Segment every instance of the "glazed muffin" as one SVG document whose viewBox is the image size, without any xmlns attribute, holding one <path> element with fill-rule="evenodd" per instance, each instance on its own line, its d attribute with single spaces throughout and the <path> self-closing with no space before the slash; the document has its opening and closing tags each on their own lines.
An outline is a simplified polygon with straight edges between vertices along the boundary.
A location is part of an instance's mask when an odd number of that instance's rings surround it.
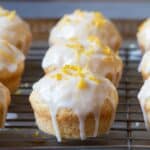
<svg viewBox="0 0 150 150">
<path fill-rule="evenodd" d="M 121 44 L 121 37 L 115 26 L 111 21 L 104 17 L 101 13 L 97 12 L 90 12 L 86 11 L 76 10 L 74 13 L 66 15 L 57 23 L 51 31 L 49 39 L 49 43 L 52 44 L 63 42 L 65 40 L 67 40 L 71 38 L 76 38 L 84 40 L 85 39 L 89 36 L 97 36 L 103 43 L 107 45 L 115 51 L 117 51 L 119 48 Z"/>
<path fill-rule="evenodd" d="M 150 50 L 150 19 L 145 20 L 140 26 L 137 34 L 137 40 L 139 45 L 143 52 L 148 51 Z"/>
<path fill-rule="evenodd" d="M 107 79 L 102 77 L 99 79 L 97 79 L 88 71 L 79 67 L 79 66 L 66 65 L 60 69 L 48 74 L 41 79 L 33 85 L 33 90 L 30 96 L 30 102 L 34 111 L 35 116 L 38 127 L 43 131 L 49 134 L 55 135 L 60 142 L 64 138 L 68 138 L 70 139 L 75 138 L 83 140 L 89 137 L 95 137 L 101 134 L 107 133 L 111 126 L 114 119 L 117 106 L 118 102 L 118 96 L 117 91 L 113 84 Z"/>
<path fill-rule="evenodd" d="M 31 32 L 28 24 L 24 21 L 17 15 L 15 11 L 9 11 L 1 7 L 0 8 L 0 39 L 5 40 L 17 47 L 20 50 L 26 55 L 30 47 L 32 38 Z"/>
<path fill-rule="evenodd" d="M 101 43 L 99 39 L 94 36 L 90 36 L 85 40 L 80 41 L 76 39 L 71 39 L 64 42 L 60 44 L 55 44 L 48 49 L 50 50 L 47 51 L 42 63 L 42 68 L 44 69 L 45 73 L 47 73 L 60 68 L 66 64 L 77 65 L 88 68 L 97 78 L 103 76 L 107 78 L 113 82 L 115 86 L 118 86 L 122 73 L 123 66 L 121 58 L 117 55 L 108 47 Z"/>
<path fill-rule="evenodd" d="M 0 40 L 0 82 L 1 82 L 7 87 L 8 87 L 11 92 L 14 92 L 18 87 L 20 83 L 22 72 L 23 74 L 24 66 L 24 62 L 25 58 L 23 53 L 17 49 L 17 48 L 6 41 L 2 40 Z"/>
<path fill-rule="evenodd" d="M 146 80 L 150 75 L 150 51 L 146 51 L 148 52 L 145 52 L 140 63 L 139 68 L 138 67 L 139 73 L 140 71 L 142 75 L 144 80 Z"/>
<path fill-rule="evenodd" d="M 7 113 L 8 107 L 10 103 L 10 93 L 8 89 L 9 88 L 7 88 L 2 84 L 0 82 L 0 128 L 4 127 L 4 125 Z"/>
<path fill-rule="evenodd" d="M 150 78 L 146 79 L 148 80 L 145 80 L 144 84 L 141 89 L 138 95 L 138 97 L 141 107 L 143 114 L 144 119 L 146 128 L 149 129 L 150 129 Z"/>
</svg>

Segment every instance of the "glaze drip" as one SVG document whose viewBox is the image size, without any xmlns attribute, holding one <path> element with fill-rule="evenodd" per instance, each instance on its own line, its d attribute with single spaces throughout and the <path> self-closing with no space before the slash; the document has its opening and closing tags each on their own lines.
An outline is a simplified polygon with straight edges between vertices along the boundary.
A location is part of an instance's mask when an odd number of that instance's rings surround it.
<svg viewBox="0 0 150 150">
<path fill-rule="evenodd" d="M 150 99 L 150 91 L 149 93 L 150 85 L 150 78 L 146 79 L 148 80 L 145 80 L 144 84 L 140 90 L 139 94 L 138 92 L 138 97 L 141 107 L 142 110 L 145 123 L 147 129 L 150 129 L 148 122 L 150 121 L 149 119 L 148 121 L 148 113 L 147 115 L 148 111 L 147 113 L 145 106 Z"/>
<path fill-rule="evenodd" d="M 61 141 L 61 135 L 59 130 L 59 126 L 57 122 L 57 113 L 60 108 L 64 108 L 71 109 L 77 116 L 79 120 L 79 125 L 80 137 L 82 140 L 86 138 L 85 129 L 85 120 L 87 116 L 89 113 L 93 113 L 95 120 L 95 127 L 93 133 L 93 137 L 97 136 L 99 125 L 99 116 L 101 108 L 101 107 L 104 103 L 104 102 L 107 98 L 111 103 L 114 110 L 116 109 L 116 105 L 117 97 L 118 97 L 116 89 L 110 81 L 102 77 L 99 80 L 94 77 L 88 70 L 83 69 L 78 66 L 67 65 L 62 68 L 63 69 L 55 70 L 54 72 L 50 73 L 45 76 L 39 81 L 33 85 L 33 90 L 39 94 L 39 95 L 42 99 L 49 107 L 51 112 L 50 113 L 52 117 L 53 124 L 53 128 L 57 137 L 58 141 Z M 80 88 L 76 85 L 81 82 L 80 81 L 82 78 L 86 84 L 85 88 Z M 55 78 L 56 73 L 57 74 L 61 74 L 61 78 Z M 115 112 L 112 114 L 115 115 Z M 89 106 L 91 107 L 86 107 Z"/>
</svg>

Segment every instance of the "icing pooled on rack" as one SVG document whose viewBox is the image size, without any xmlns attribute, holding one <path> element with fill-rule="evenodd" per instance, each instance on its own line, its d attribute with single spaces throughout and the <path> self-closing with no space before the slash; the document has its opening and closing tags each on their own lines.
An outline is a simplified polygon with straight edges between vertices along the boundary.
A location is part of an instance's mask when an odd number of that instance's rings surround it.
<svg viewBox="0 0 150 150">
<path fill-rule="evenodd" d="M 45 103 L 49 106 L 52 119 L 52 122 L 55 133 L 58 140 L 59 141 L 61 141 L 61 137 L 58 126 L 56 116 L 57 113 L 60 108 L 68 108 L 72 110 L 77 116 L 79 120 L 79 122 L 80 136 L 82 140 L 86 138 L 86 135 L 84 129 L 85 126 L 84 123 L 86 117 L 88 113 L 93 113 L 96 122 L 95 125 L 95 129 L 93 135 L 93 136 L 97 136 L 99 125 L 99 116 L 101 112 L 101 107 L 104 103 L 104 102 L 107 98 L 111 103 L 114 111 L 116 110 L 116 106 L 118 99 L 118 97 L 116 89 L 110 81 L 104 78 L 96 79 L 96 77 L 91 73 L 89 71 L 78 66 L 69 65 L 65 65 L 65 66 L 58 70 L 56 70 L 50 73 L 43 77 L 43 78 L 33 85 L 33 91 L 38 93 L 38 94 Z M 113 117 L 114 119 L 115 112 L 113 113 Z"/>
<path fill-rule="evenodd" d="M 144 84 L 140 90 L 140 92 L 138 94 L 138 98 L 140 103 L 144 118 L 145 124 L 147 129 L 149 129 L 148 121 L 149 123 L 150 121 L 148 118 L 148 115 L 146 111 L 145 104 L 146 106 L 146 102 L 150 100 L 150 78 L 146 79 L 148 80 L 145 80 Z"/>
<path fill-rule="evenodd" d="M 150 51 L 146 51 L 148 52 L 145 52 L 143 56 L 140 64 L 138 70 L 139 72 L 143 71 L 144 73 L 149 74 L 150 72 Z"/>
<path fill-rule="evenodd" d="M 10 44 L 6 41 L 2 40 L 0 40 L 0 70 L 6 69 L 10 72 L 14 72 L 16 71 L 18 66 L 20 63 L 20 62 L 24 61 L 25 58 L 22 52 L 21 52 L 14 46 Z"/>
<path fill-rule="evenodd" d="M 105 76 L 105 77 L 110 73 L 112 76 L 112 81 L 114 84 L 118 84 L 118 80 L 117 75 L 118 73 L 121 78 L 122 66 L 122 62 L 119 56 L 115 54 L 114 53 L 110 48 L 103 44 L 102 43 L 97 37 L 93 36 L 89 36 L 87 40 L 81 40 L 74 38 L 72 38 L 69 40 L 60 44 L 55 44 L 51 47 L 49 49 L 46 53 L 46 54 L 42 62 L 42 68 L 47 72 L 60 68 L 66 64 L 78 65 L 82 67 L 86 67 L 87 68 L 96 75 L 97 79 L 100 76 Z"/>
<path fill-rule="evenodd" d="M 121 41 L 121 38 L 119 34 L 114 25 L 99 12 L 90 12 L 86 11 L 76 10 L 74 13 L 66 15 L 61 19 L 51 31 L 49 39 L 49 43 L 51 44 L 60 43 L 71 38 L 76 38 L 82 40 L 83 40 L 87 39 L 90 35 L 98 37 L 104 43 L 112 48 L 115 48 L 115 44 Z M 115 50 L 117 49 L 112 49 Z"/>
</svg>

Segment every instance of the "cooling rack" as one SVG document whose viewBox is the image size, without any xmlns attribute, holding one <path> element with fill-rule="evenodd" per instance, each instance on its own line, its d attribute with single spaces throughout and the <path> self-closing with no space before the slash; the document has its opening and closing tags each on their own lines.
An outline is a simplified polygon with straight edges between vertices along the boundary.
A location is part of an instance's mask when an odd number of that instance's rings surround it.
<svg viewBox="0 0 150 150">
<path fill-rule="evenodd" d="M 32 89 L 32 84 L 40 78 L 43 74 L 41 67 L 41 61 L 48 47 L 47 41 L 48 35 L 48 30 L 56 23 L 57 19 L 52 20 L 28 20 L 32 28 L 33 36 L 34 41 L 28 56 L 26 60 L 26 66 L 21 85 L 17 92 L 12 96 L 12 102 L 10 106 L 5 128 L 0 130 L 0 149 L 63 149 L 72 149 L 70 150 L 79 149 L 107 149 L 111 150 L 128 149 L 150 149 L 150 132 L 146 131 L 141 110 L 140 106 L 137 99 L 137 94 L 143 82 L 141 77 L 137 70 L 138 65 L 141 58 L 141 54 L 139 49 L 136 43 L 130 42 L 135 40 L 135 35 L 137 27 L 140 21 L 119 20 L 115 20 L 115 24 L 116 23 L 124 38 L 124 41 L 128 41 L 120 50 L 120 54 L 123 60 L 124 64 L 124 68 L 123 75 L 119 88 L 118 88 L 120 99 L 115 120 L 115 121 L 108 135 L 103 136 L 95 138 L 89 138 L 85 141 L 75 140 L 65 140 L 61 143 L 57 143 L 56 138 L 52 136 L 45 134 L 38 130 L 36 126 L 32 110 L 28 100 L 29 95 Z"/>
</svg>

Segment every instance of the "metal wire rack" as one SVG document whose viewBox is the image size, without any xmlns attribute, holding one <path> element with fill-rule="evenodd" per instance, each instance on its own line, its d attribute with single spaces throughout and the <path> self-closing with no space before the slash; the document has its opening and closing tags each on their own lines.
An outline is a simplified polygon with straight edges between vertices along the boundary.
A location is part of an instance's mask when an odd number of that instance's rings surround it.
<svg viewBox="0 0 150 150">
<path fill-rule="evenodd" d="M 32 88 L 32 84 L 40 78 L 43 74 L 41 67 L 41 61 L 48 46 L 48 45 L 42 42 L 39 45 L 39 42 L 33 45 L 27 58 L 25 71 L 20 88 L 12 97 L 12 102 L 10 106 L 5 126 L 6 128 L 0 130 L 0 149 L 73 149 L 71 150 L 80 149 L 109 149 L 113 150 L 120 149 L 146 149 L 150 148 L 150 132 L 146 131 L 141 110 L 137 98 L 137 94 L 143 82 L 141 77 L 137 70 L 138 65 L 141 58 L 140 50 L 138 49 L 136 45 L 131 44 L 124 47 L 120 49 L 120 54 L 123 59 L 124 63 L 124 70 L 122 80 L 118 89 L 120 97 L 116 118 L 114 123 L 108 135 L 100 137 L 94 138 L 90 138 L 84 141 L 76 140 L 65 140 L 61 143 L 57 143 L 56 138 L 52 136 L 43 133 L 38 130 L 36 126 L 32 110 L 28 101 L 28 98 Z"/>
</svg>

